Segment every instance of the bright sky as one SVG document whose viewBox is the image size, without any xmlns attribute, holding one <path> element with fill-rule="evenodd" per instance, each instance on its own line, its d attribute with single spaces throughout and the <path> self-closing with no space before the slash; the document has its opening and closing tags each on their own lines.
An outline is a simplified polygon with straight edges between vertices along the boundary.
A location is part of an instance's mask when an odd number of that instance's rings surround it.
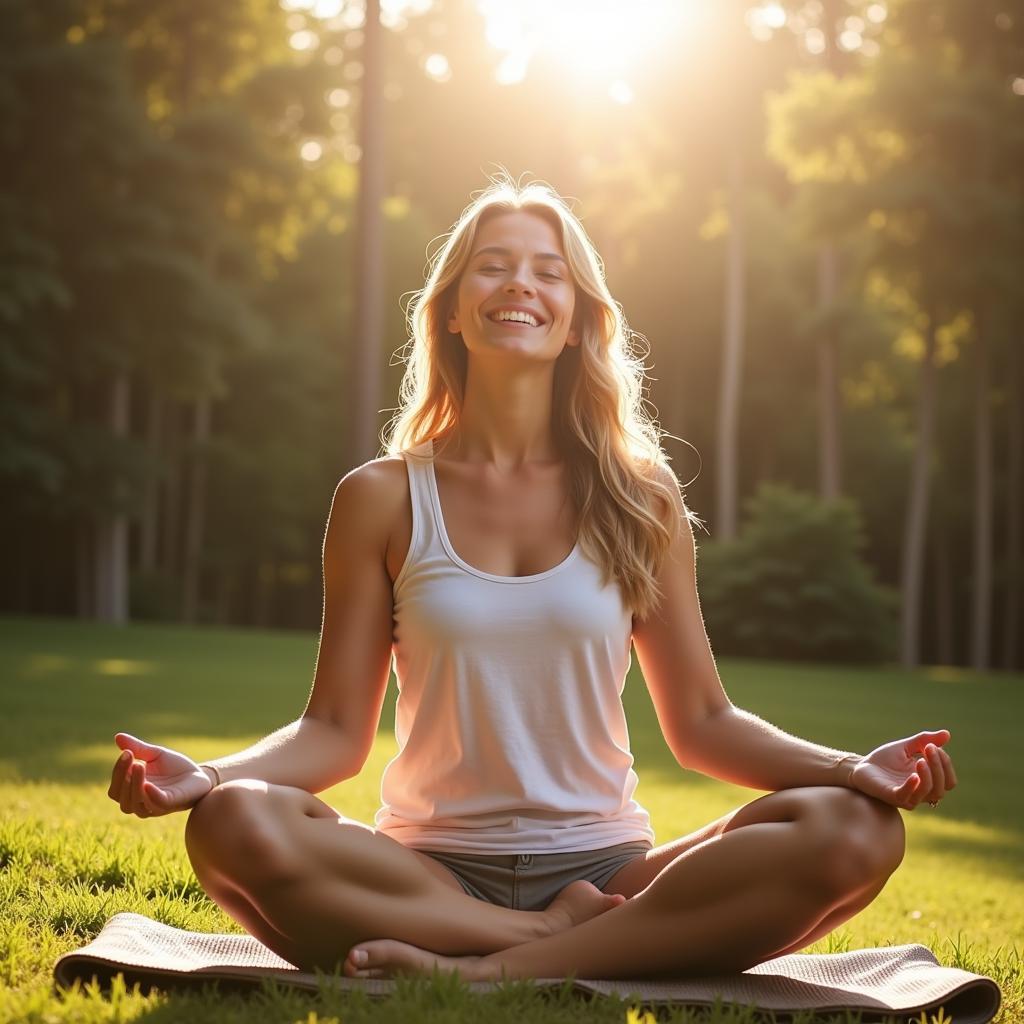
<svg viewBox="0 0 1024 1024">
<path fill-rule="evenodd" d="M 649 55 L 671 47 L 675 53 L 700 44 L 700 37 L 714 10 L 714 0 L 474 0 L 484 22 L 486 41 L 496 53 L 495 75 L 500 84 L 513 85 L 525 79 L 535 58 L 554 58 L 566 73 L 587 82 L 619 104 L 629 104 L 634 98 L 633 84 Z M 812 57 L 825 50 L 823 0 L 807 0 L 786 10 L 778 0 L 747 0 L 744 17 L 752 37 L 767 42 L 777 32 L 793 33 Z M 358 34 L 366 17 L 364 0 L 278 0 L 289 16 L 290 44 L 295 49 L 313 51 L 321 45 L 318 25 Z M 864 17 L 849 15 L 835 28 L 838 47 L 871 57 L 880 49 L 871 35 L 888 16 L 885 2 L 872 2 L 863 9 Z M 381 21 L 387 28 L 403 29 L 410 18 L 431 10 L 435 0 L 381 0 Z M 423 73 L 438 82 L 449 81 L 454 73 L 444 52 L 433 52 L 422 55 Z M 324 147 L 312 140 L 304 145 L 302 157 L 313 162 L 321 157 Z M 334 89 L 329 104 L 344 107 L 348 90 Z M 328 64 L 340 63 L 343 53 L 336 48 L 324 54 Z"/>
<path fill-rule="evenodd" d="M 542 53 L 555 56 L 569 69 L 607 86 L 612 98 L 627 103 L 632 94 L 629 84 L 630 74 L 644 58 L 644 54 L 665 45 L 666 40 L 680 40 L 697 25 L 708 8 L 705 0 L 526 0 L 477 0 L 478 7 L 485 20 L 487 40 L 501 56 L 496 73 L 499 81 L 511 85 L 525 78 L 532 58 Z"/>
<path fill-rule="evenodd" d="M 714 0 L 475 0 L 484 21 L 486 38 L 499 57 L 495 75 L 500 83 L 512 85 L 526 78 L 532 60 L 539 55 L 554 56 L 570 73 L 589 79 L 618 102 L 627 103 L 632 99 L 631 79 L 647 55 L 669 45 L 678 48 L 700 33 L 701 23 L 710 16 Z M 766 42 L 776 31 L 789 31 L 800 38 L 807 52 L 815 56 L 825 50 L 822 0 L 807 0 L 788 11 L 776 0 L 762 0 L 747 4 L 745 19 L 753 37 Z M 360 0 L 279 0 L 282 8 L 298 15 L 299 23 L 289 41 L 296 50 L 315 50 L 320 38 L 303 16 L 309 16 L 336 28 L 359 29 L 363 23 L 366 4 Z M 887 15 L 885 2 L 872 2 L 864 10 L 865 18 L 851 14 L 835 27 L 839 47 L 872 56 L 879 48 L 869 34 Z M 434 0 L 381 0 L 381 22 L 388 27 L 402 29 L 410 17 L 431 10 Z M 425 58 L 424 71 L 441 82 L 452 76 L 445 54 L 435 53 Z"/>
</svg>

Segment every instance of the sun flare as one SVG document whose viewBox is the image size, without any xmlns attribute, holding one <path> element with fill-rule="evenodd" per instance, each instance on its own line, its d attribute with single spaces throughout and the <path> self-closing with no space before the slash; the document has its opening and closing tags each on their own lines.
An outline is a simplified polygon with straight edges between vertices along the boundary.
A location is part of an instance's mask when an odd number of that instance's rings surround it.
<svg viewBox="0 0 1024 1024">
<path fill-rule="evenodd" d="M 628 86 L 625 82 L 646 54 L 684 38 L 707 8 L 697 0 L 523 0 L 513 5 L 503 0 L 478 0 L 478 8 L 485 20 L 487 41 L 503 56 L 496 71 L 497 79 L 505 84 L 513 84 L 525 78 L 532 58 L 542 53 L 561 61 L 576 74 L 593 78 L 606 85 L 612 82 L 622 83 L 617 90 L 620 103 Z"/>
</svg>

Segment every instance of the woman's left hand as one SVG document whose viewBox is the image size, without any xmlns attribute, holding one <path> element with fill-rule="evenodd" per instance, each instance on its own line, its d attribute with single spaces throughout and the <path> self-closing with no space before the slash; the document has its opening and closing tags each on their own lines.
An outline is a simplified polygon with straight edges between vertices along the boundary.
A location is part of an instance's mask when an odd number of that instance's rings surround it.
<svg viewBox="0 0 1024 1024">
<path fill-rule="evenodd" d="M 884 744 L 862 758 L 855 766 L 848 781 L 851 787 L 892 805 L 911 810 L 924 800 L 934 807 L 957 783 L 956 774 L 951 759 L 942 747 L 951 738 L 948 729 L 931 732 L 922 732 L 908 738 Z"/>
</svg>

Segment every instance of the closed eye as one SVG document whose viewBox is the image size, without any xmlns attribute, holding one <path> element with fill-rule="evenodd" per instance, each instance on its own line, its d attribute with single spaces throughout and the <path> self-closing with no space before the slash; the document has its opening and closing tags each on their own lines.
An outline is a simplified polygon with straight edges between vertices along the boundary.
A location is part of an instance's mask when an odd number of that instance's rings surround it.
<svg viewBox="0 0 1024 1024">
<path fill-rule="evenodd" d="M 487 273 L 503 272 L 507 269 L 504 266 L 495 264 L 487 264 L 480 267 L 479 271 Z M 550 271 L 540 271 L 537 276 L 552 280 L 562 280 L 561 275 L 556 272 Z"/>
</svg>

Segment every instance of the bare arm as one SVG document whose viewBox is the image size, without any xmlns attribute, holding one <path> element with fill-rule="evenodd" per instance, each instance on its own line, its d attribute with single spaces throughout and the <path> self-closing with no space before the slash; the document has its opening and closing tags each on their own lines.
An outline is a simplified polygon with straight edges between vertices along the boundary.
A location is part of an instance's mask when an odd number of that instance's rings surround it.
<svg viewBox="0 0 1024 1024">
<path fill-rule="evenodd" d="M 379 464 L 369 463 L 347 475 L 336 488 L 323 545 L 324 603 L 321 636 L 312 691 L 302 715 L 252 746 L 209 763 L 213 769 L 201 769 L 184 755 L 119 732 L 116 739 L 124 752 L 114 767 L 109 794 L 127 812 L 144 817 L 187 808 L 203 797 L 219 776 L 221 782 L 246 777 L 318 792 L 359 773 L 369 753 L 379 721 L 390 666 L 392 635 L 392 591 L 384 559 L 390 508 L 405 497 L 388 484 Z"/>
<path fill-rule="evenodd" d="M 323 546 L 324 602 L 321 635 L 312 690 L 303 715 L 246 750 L 211 762 L 223 781 L 248 776 L 318 792 L 359 773 L 368 756 L 377 729 L 390 668 L 392 637 L 392 591 L 384 560 L 387 516 L 378 465 L 368 464 L 345 476 L 335 491 Z"/>
<path fill-rule="evenodd" d="M 674 494 L 673 543 L 657 578 L 664 595 L 656 611 L 646 620 L 633 619 L 633 642 L 667 744 L 680 765 L 726 781 L 765 791 L 819 785 L 851 786 L 901 806 L 915 806 L 921 799 L 937 799 L 956 782 L 949 756 L 939 748 L 950 738 L 945 729 L 886 744 L 865 756 L 820 745 L 795 737 L 731 703 L 722 686 L 703 622 L 696 586 L 696 552 L 693 534 L 674 476 L 667 470 L 660 478 Z"/>
</svg>

